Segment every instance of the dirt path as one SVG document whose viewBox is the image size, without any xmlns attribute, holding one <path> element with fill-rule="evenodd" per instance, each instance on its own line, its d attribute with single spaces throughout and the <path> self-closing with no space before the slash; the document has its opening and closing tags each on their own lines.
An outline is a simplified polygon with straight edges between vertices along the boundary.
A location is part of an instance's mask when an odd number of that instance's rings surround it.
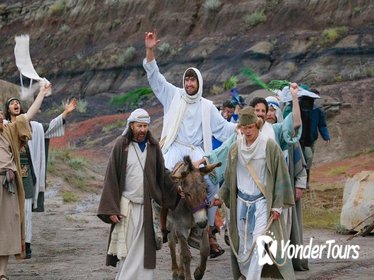
<svg viewBox="0 0 374 280">
<path fill-rule="evenodd" d="M 62 179 L 54 179 L 46 195 L 46 213 L 34 213 L 33 220 L 34 226 L 33 230 L 32 259 L 17 261 L 12 257 L 9 266 L 9 277 L 13 280 L 52 280 L 89 279 L 93 280 L 114 279 L 116 272 L 115 268 L 104 266 L 105 253 L 107 238 L 108 226 L 99 221 L 95 214 L 98 202 L 98 195 L 88 195 L 76 205 L 72 204 L 64 204 L 58 192 L 63 185 Z M 374 272 L 374 237 L 356 238 L 347 244 L 346 240 L 347 236 L 338 235 L 328 230 L 306 230 L 305 235 L 305 242 L 309 243 L 310 237 L 314 238 L 314 244 L 319 244 L 334 238 L 339 245 L 349 244 L 360 245 L 360 257 L 356 260 L 338 260 L 326 259 L 326 255 L 322 259 L 310 261 L 310 271 L 297 273 L 297 279 L 372 279 Z M 232 279 L 230 266 L 229 249 L 220 237 L 220 243 L 227 252 L 217 259 L 209 260 L 207 269 L 204 279 L 208 280 L 223 279 Z M 155 278 L 160 280 L 171 279 L 168 250 L 165 246 L 158 254 L 158 260 Z M 193 250 L 194 262 L 197 258 L 197 251 Z"/>
</svg>

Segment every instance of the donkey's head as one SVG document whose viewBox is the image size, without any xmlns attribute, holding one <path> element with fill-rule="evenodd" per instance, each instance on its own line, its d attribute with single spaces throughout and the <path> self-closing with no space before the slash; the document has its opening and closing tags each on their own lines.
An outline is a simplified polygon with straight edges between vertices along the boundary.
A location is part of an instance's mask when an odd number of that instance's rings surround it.
<svg viewBox="0 0 374 280">
<path fill-rule="evenodd" d="M 221 163 L 219 163 L 198 168 L 194 167 L 189 156 L 185 156 L 183 160 L 175 165 L 172 174 L 173 179 L 179 181 L 185 195 L 184 199 L 187 206 L 191 209 L 195 222 L 199 227 L 204 228 L 207 223 L 207 208 L 209 205 L 207 198 L 207 185 L 203 177 L 205 175 L 212 171 L 214 168 L 221 165 Z"/>
</svg>

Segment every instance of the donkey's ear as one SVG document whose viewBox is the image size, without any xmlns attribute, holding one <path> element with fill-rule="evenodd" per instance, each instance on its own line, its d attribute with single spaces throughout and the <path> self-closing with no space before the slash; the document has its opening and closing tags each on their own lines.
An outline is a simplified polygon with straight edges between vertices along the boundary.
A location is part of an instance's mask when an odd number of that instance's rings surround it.
<svg viewBox="0 0 374 280">
<path fill-rule="evenodd" d="M 219 163 L 205 165 L 205 166 L 200 167 L 199 170 L 202 175 L 205 175 L 211 172 L 217 167 L 221 166 L 222 164 L 221 162 L 217 162 Z"/>
<path fill-rule="evenodd" d="M 186 164 L 189 171 L 191 171 L 195 168 L 194 167 L 191 160 L 190 156 L 184 156 L 183 160 L 185 164 Z"/>
</svg>

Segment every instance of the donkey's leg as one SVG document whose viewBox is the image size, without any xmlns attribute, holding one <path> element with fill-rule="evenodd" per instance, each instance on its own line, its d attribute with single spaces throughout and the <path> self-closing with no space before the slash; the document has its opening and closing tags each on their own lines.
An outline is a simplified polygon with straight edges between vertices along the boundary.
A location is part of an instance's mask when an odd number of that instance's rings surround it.
<svg viewBox="0 0 374 280">
<path fill-rule="evenodd" d="M 176 237 L 174 231 L 172 230 L 170 234 L 169 232 L 169 237 L 168 244 L 169 246 L 172 263 L 172 278 L 173 280 L 177 280 L 178 279 L 179 269 L 177 261 L 176 252 Z"/>
<path fill-rule="evenodd" d="M 181 235 L 178 239 L 180 243 L 180 255 L 181 263 L 180 267 L 182 268 L 183 267 L 180 272 L 182 272 L 182 274 L 180 274 L 180 278 L 182 279 L 188 280 L 192 280 L 191 275 L 190 267 L 191 259 L 191 253 L 187 242 L 187 238 L 186 237 Z M 183 274 L 184 274 L 184 278 L 183 279 Z"/>
<path fill-rule="evenodd" d="M 194 276 L 195 280 L 199 280 L 203 278 L 206 268 L 207 260 L 210 253 L 210 250 L 208 233 L 207 229 L 205 229 L 202 234 L 202 237 L 200 243 L 200 262 L 199 266 L 195 269 Z"/>
</svg>

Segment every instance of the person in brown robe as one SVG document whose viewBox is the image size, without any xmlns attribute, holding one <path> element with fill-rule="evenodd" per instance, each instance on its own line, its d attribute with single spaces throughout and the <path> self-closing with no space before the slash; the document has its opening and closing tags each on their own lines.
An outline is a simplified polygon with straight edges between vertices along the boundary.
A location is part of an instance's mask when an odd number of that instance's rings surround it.
<svg viewBox="0 0 374 280">
<path fill-rule="evenodd" d="M 111 224 L 108 247 L 109 250 L 111 244 L 114 230 L 121 221 L 129 219 L 131 223 L 125 229 L 127 233 L 132 232 L 132 220 L 135 215 L 135 207 L 141 207 L 142 217 L 138 220 L 143 222 L 141 231 L 144 231 L 144 239 L 140 241 L 143 251 L 143 261 L 139 261 L 138 265 L 139 269 L 152 270 L 156 267 L 156 251 L 157 247 L 155 235 L 154 222 L 154 215 L 152 207 L 152 200 L 163 207 L 173 209 L 175 208 L 180 198 L 176 186 L 169 175 L 169 171 L 165 168 L 163 156 L 157 140 L 154 139 L 148 128 L 150 121 L 148 113 L 142 109 L 136 109 L 129 117 L 127 121 L 127 126 L 123 134 L 116 140 L 110 157 L 105 176 L 103 189 L 98 211 L 98 217 L 106 223 Z M 134 261 L 134 257 L 130 253 L 135 251 L 130 247 L 135 246 L 136 240 L 125 240 L 124 244 L 127 244 L 127 255 L 107 252 L 106 265 L 116 266 L 118 261 L 128 260 L 129 262 Z M 122 206 L 123 200 L 128 201 L 128 208 L 134 209 L 128 213 L 128 217 L 124 214 L 124 210 Z M 117 275 L 117 279 L 132 279 L 127 271 L 127 275 L 122 277 Z M 135 234 L 127 234 L 124 239 L 128 239 Z M 124 270 L 121 263 L 120 273 Z M 133 274 L 139 277 L 139 271 Z"/>
</svg>

